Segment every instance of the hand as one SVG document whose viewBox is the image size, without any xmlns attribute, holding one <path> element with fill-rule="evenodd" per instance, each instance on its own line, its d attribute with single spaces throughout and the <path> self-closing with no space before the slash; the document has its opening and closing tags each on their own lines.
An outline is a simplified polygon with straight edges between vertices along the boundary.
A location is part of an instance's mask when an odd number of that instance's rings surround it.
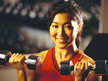
<svg viewBox="0 0 108 81">
<path fill-rule="evenodd" d="M 90 63 L 86 61 L 79 61 L 81 62 L 77 62 L 75 65 L 74 70 L 75 78 L 79 79 L 80 80 L 86 80 L 84 79 L 88 76 L 90 69 Z"/>
<path fill-rule="evenodd" d="M 24 62 L 25 56 L 21 54 L 17 53 L 16 55 L 15 53 L 10 57 L 9 61 L 10 65 L 11 63 L 13 67 L 17 70 L 24 70 Z"/>
</svg>

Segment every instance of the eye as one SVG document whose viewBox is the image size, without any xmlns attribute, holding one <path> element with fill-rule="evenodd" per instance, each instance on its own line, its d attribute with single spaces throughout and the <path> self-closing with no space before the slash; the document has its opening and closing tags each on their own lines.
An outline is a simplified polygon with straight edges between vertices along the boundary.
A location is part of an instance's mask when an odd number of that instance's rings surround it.
<svg viewBox="0 0 108 81">
<path fill-rule="evenodd" d="M 59 27 L 56 25 L 52 25 L 52 27 L 57 28 Z"/>
<path fill-rule="evenodd" d="M 72 26 L 65 26 L 65 28 L 72 29 Z"/>
</svg>

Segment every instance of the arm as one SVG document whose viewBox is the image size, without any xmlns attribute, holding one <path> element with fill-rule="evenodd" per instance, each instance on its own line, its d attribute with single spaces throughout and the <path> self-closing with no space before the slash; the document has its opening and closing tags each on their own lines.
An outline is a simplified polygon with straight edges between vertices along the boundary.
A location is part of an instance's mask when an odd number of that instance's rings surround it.
<svg viewBox="0 0 108 81">
<path fill-rule="evenodd" d="M 10 57 L 9 61 L 10 65 L 11 63 L 12 65 L 16 70 L 17 74 L 17 80 L 20 81 L 34 81 L 35 79 L 35 71 L 31 70 L 28 70 L 26 64 L 24 62 L 25 56 L 21 54 L 17 53 L 18 54 L 14 54 Z"/>
<path fill-rule="evenodd" d="M 27 81 L 26 76 L 26 71 L 24 70 L 17 70 L 17 81 Z"/>
<path fill-rule="evenodd" d="M 26 69 L 24 70 L 16 70 L 17 72 L 17 77 L 18 81 L 36 81 L 36 71 L 34 70 L 29 70 L 26 66 Z"/>
<path fill-rule="evenodd" d="M 86 61 L 79 61 L 81 62 L 77 62 L 74 69 L 75 79 L 75 81 L 102 81 L 102 76 L 99 76 L 95 74 L 95 71 L 90 71 L 90 63 Z"/>
<path fill-rule="evenodd" d="M 37 62 L 40 64 L 36 64 L 39 66 L 36 66 L 36 71 L 34 70 L 29 70 L 24 62 L 25 56 L 21 54 L 17 53 L 18 54 L 14 54 L 10 57 L 9 61 L 10 65 L 11 63 L 12 65 L 16 70 L 17 74 L 17 77 L 18 81 L 35 81 L 36 79 L 36 74 L 39 69 L 40 69 L 42 61 L 43 61 L 46 55 L 47 51 L 48 50 L 44 51 L 40 52 L 42 53 L 34 54 L 35 56 L 39 56 L 43 59 L 42 60 L 40 59 L 39 58 Z"/>
<path fill-rule="evenodd" d="M 88 76 L 87 75 L 86 81 L 102 81 L 102 76 L 97 75 L 96 76 L 95 71 L 91 71 Z"/>
<path fill-rule="evenodd" d="M 37 71 L 33 70 L 26 69 L 26 71 L 27 81 L 36 81 L 36 72 Z"/>
<path fill-rule="evenodd" d="M 85 81 L 85 80 L 88 75 L 90 70 L 89 69 L 88 62 L 84 61 L 79 61 L 81 62 L 77 62 L 75 65 L 74 69 L 75 81 Z"/>
<path fill-rule="evenodd" d="M 24 57 L 23 55 L 18 53 L 16 55 L 15 53 L 10 57 L 9 61 L 10 65 L 11 63 L 12 65 L 16 70 L 17 74 L 17 77 L 18 81 L 27 81 L 26 78 L 26 73 L 25 68 L 26 66 L 24 64 L 25 55 Z"/>
</svg>

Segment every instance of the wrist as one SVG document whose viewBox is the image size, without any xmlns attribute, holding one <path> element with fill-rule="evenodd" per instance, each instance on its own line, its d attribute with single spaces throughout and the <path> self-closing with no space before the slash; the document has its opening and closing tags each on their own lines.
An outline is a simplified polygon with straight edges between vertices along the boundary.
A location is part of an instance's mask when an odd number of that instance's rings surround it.
<svg viewBox="0 0 108 81">
<path fill-rule="evenodd" d="M 18 66 L 16 69 L 16 71 L 25 71 L 27 67 L 25 63 L 24 65 Z"/>
<path fill-rule="evenodd" d="M 75 81 L 85 81 L 85 78 L 81 77 L 75 77 Z"/>
<path fill-rule="evenodd" d="M 23 69 L 19 69 L 21 70 L 17 70 L 15 71 L 19 74 L 25 73 L 25 70 Z"/>
<path fill-rule="evenodd" d="M 17 81 L 27 81 L 26 78 L 26 70 L 22 69 L 18 70 L 16 70 L 17 72 Z"/>
<path fill-rule="evenodd" d="M 23 76 L 25 77 L 26 73 L 26 71 L 24 70 L 16 70 L 17 74 L 17 77 L 20 78 Z M 19 81 L 19 80 L 18 79 L 18 81 Z"/>
</svg>

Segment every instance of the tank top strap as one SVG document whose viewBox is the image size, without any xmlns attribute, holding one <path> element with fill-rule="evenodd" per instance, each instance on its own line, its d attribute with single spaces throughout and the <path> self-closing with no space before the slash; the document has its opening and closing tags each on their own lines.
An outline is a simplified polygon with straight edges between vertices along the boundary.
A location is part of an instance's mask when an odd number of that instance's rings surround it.
<svg viewBox="0 0 108 81">
<path fill-rule="evenodd" d="M 44 61 L 46 62 L 44 63 L 50 63 L 51 64 L 52 62 L 54 67 L 56 67 L 54 68 L 58 70 L 59 68 L 59 67 L 56 61 L 55 56 L 55 47 L 51 48 L 50 48 L 47 53 Z M 77 49 L 77 50 L 74 57 L 73 57 L 68 60 L 72 60 L 74 66 L 75 65 L 77 61 L 78 62 L 81 60 L 83 53 L 81 50 Z M 49 62 L 49 60 L 50 60 L 50 61 Z"/>
</svg>

